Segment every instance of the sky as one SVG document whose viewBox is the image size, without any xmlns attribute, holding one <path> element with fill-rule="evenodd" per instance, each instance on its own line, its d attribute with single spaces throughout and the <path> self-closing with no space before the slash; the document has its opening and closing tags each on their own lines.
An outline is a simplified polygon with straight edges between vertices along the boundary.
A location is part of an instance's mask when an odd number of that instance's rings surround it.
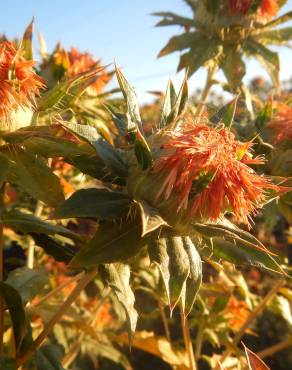
<svg viewBox="0 0 292 370">
<path fill-rule="evenodd" d="M 168 79 L 172 78 L 177 86 L 183 78 L 183 73 L 176 74 L 176 69 L 179 57 L 178 53 L 157 59 L 157 55 L 169 38 L 181 32 L 180 27 L 154 27 L 159 18 L 152 16 L 152 12 L 169 11 L 184 15 L 190 15 L 190 10 L 182 0 L 49 0 L 13 0 L 2 2 L 0 16 L 0 33 L 4 33 L 10 37 L 21 37 L 24 30 L 34 15 L 35 18 L 35 30 L 42 33 L 50 52 L 59 40 L 67 48 L 73 46 L 83 51 L 87 51 L 107 64 L 115 62 L 121 67 L 127 78 L 136 89 L 140 102 L 149 102 L 154 97 L 147 91 L 165 91 Z M 292 49 L 280 48 L 281 70 L 281 79 L 285 80 L 291 76 Z M 189 81 L 190 90 L 193 91 L 203 86 L 205 79 L 205 71 L 202 67 Z M 248 67 L 247 80 L 254 76 L 268 77 L 264 70 L 255 62 L 250 61 Z M 288 0 L 282 11 L 292 10 L 292 0 Z M 38 42 L 35 38 L 35 54 L 37 60 Z M 115 86 L 115 81 L 110 84 Z M 223 77 L 219 73 L 219 78 Z"/>
</svg>

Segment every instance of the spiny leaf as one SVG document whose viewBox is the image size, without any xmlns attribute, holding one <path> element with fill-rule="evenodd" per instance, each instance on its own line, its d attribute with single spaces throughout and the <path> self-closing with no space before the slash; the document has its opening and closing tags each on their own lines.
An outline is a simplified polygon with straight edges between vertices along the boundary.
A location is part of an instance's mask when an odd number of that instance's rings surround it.
<svg viewBox="0 0 292 370">
<path fill-rule="evenodd" d="M 134 307 L 135 297 L 133 292 L 130 286 L 130 266 L 123 264 L 100 265 L 100 271 L 104 280 L 113 290 L 119 301 L 122 305 L 125 311 L 127 317 L 127 321 L 128 335 L 130 343 L 133 337 L 136 327 L 138 316 L 137 312 Z"/>
<path fill-rule="evenodd" d="M 243 46 L 244 51 L 248 54 L 252 55 L 258 59 L 261 64 L 265 67 L 271 78 L 276 87 L 279 85 L 279 58 L 277 53 L 270 50 L 263 45 L 258 42 L 253 38 L 249 37 L 245 42 Z"/>
<path fill-rule="evenodd" d="M 100 138 L 92 143 L 98 155 L 104 162 L 107 167 L 117 176 L 122 177 L 126 177 L 127 175 L 127 166 L 124 160 L 118 151 L 111 145 L 108 142 L 101 138 Z"/>
<path fill-rule="evenodd" d="M 112 222 L 106 222 L 100 225 L 95 235 L 76 255 L 69 265 L 74 268 L 85 268 L 97 265 L 103 263 L 111 263 L 124 261 L 138 254 L 147 242 L 147 238 L 141 238 L 142 229 L 141 222 L 134 219 L 126 221 L 122 221 L 120 225 Z"/>
<path fill-rule="evenodd" d="M 34 17 L 27 27 L 25 31 L 21 41 L 21 45 L 24 51 L 24 56 L 26 60 L 31 60 L 33 59 L 32 40 L 33 33 Z"/>
<path fill-rule="evenodd" d="M 262 251 L 256 249 L 248 248 L 246 246 L 239 243 L 233 243 L 229 241 L 225 240 L 221 238 L 214 238 L 210 241 L 205 241 L 209 244 L 210 252 L 212 253 L 217 257 L 232 263 L 236 265 L 247 265 L 265 269 L 269 271 L 277 273 L 282 275 L 284 272 L 279 264 L 268 254 Z"/>
<path fill-rule="evenodd" d="M 163 219 L 158 210 L 151 206 L 146 202 L 141 200 L 141 201 L 137 202 L 139 207 L 141 216 L 142 224 L 142 235 L 140 236 L 144 237 L 145 235 L 154 231 L 162 226 L 167 226 L 167 222 Z"/>
<path fill-rule="evenodd" d="M 143 130 L 140 116 L 139 107 L 137 100 L 136 94 L 134 90 L 130 84 L 128 82 L 125 77 L 122 73 L 120 69 L 116 66 L 116 74 L 118 81 L 120 87 L 127 104 L 129 118 L 128 116 L 128 123 L 127 132 L 134 132 L 138 129 L 139 129 L 142 134 Z"/>
<path fill-rule="evenodd" d="M 270 369 L 255 353 L 250 350 L 244 345 L 244 347 L 247 359 L 249 370 L 270 370 Z"/>
<path fill-rule="evenodd" d="M 210 118 L 210 121 L 215 124 L 220 123 L 218 122 L 223 122 L 226 127 L 231 127 L 231 126 L 233 122 L 237 106 L 238 99 L 238 95 L 237 97 L 225 105 L 216 113 Z"/>
<path fill-rule="evenodd" d="M 5 155 L 9 160 L 10 170 L 7 177 L 8 181 L 17 185 L 33 197 L 41 201 L 50 206 L 55 206 L 64 200 L 62 188 L 60 184 L 59 179 L 45 163 L 30 152 L 20 149 L 5 147 Z"/>
<path fill-rule="evenodd" d="M 168 302 L 170 306 L 169 283 L 170 276 L 169 267 L 169 258 L 167 250 L 167 245 L 166 238 L 162 237 L 159 237 L 155 236 L 149 244 L 148 251 L 151 262 L 152 263 L 156 264 L 156 265 L 159 269 L 164 286 L 168 301 Z"/>
<path fill-rule="evenodd" d="M 78 249 L 67 243 L 61 243 L 50 237 L 44 234 L 42 234 L 30 233 L 30 235 L 33 239 L 36 245 L 44 250 L 46 254 L 53 257 L 57 262 L 63 262 L 68 263 L 75 255 L 78 251 Z"/>
<path fill-rule="evenodd" d="M 11 286 L 5 283 L 1 282 L 0 285 L 0 293 L 6 303 L 7 306 L 10 313 L 12 324 L 14 336 L 16 350 L 18 351 L 24 338 L 26 334 L 27 328 L 27 322 L 25 312 L 23 305 L 22 300 L 17 290 Z"/>
<path fill-rule="evenodd" d="M 153 160 L 151 151 L 145 139 L 141 134 L 139 130 L 137 130 L 136 135 L 134 146 L 134 149 L 136 157 L 138 162 L 141 166 L 143 171 L 147 169 L 147 168 L 151 167 Z"/>
<path fill-rule="evenodd" d="M 119 218 L 127 214 L 131 201 L 125 193 L 109 191 L 105 189 L 90 188 L 86 189 L 82 189 L 77 191 L 63 203 L 56 208 L 53 217 L 62 219 L 79 217 L 92 218 L 96 218 L 102 220 L 107 220 Z"/>
<path fill-rule="evenodd" d="M 55 225 L 46 221 L 44 221 L 37 217 L 31 214 L 18 211 L 19 210 L 10 210 L 2 213 L 1 217 L 1 221 L 5 226 L 13 229 L 17 231 L 25 234 L 30 233 L 44 234 L 53 235 L 59 234 L 69 238 L 75 239 L 79 238 L 77 234 L 70 230 L 58 225 Z"/>
<path fill-rule="evenodd" d="M 194 304 L 196 297 L 201 285 L 202 281 L 202 262 L 199 254 L 197 250 L 190 237 L 184 237 L 184 246 L 188 256 L 190 265 L 190 272 L 187 278 L 186 282 L 185 305 L 185 311 L 186 317 L 190 313 Z"/>
</svg>

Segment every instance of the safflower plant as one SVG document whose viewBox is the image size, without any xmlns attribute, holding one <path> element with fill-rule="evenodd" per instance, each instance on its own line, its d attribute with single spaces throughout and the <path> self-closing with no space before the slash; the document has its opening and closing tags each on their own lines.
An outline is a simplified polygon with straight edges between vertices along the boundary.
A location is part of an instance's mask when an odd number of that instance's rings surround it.
<svg viewBox="0 0 292 370">
<path fill-rule="evenodd" d="M 3 266 L 3 250 L 7 230 L 24 243 L 28 239 L 28 255 L 35 257 L 34 245 L 39 246 L 49 256 L 66 265 L 76 283 L 74 287 L 38 333 L 33 336 L 31 322 L 34 310 L 10 277 L 4 283 L 2 270 L 0 290 L 0 365 L 10 369 L 40 367 L 41 346 L 53 329 L 92 280 L 110 289 L 125 310 L 129 340 L 133 340 L 138 314 L 134 306 L 135 297 L 130 285 L 131 267 L 142 254 L 156 267 L 163 285 L 163 291 L 171 313 L 179 306 L 183 322 L 183 330 L 186 335 L 187 317 L 191 312 L 202 282 L 202 260 L 219 266 L 222 261 L 262 268 L 282 278 L 288 275 L 283 260 L 268 249 L 250 232 L 253 217 L 265 203 L 286 193 L 289 188 L 276 184 L 271 178 L 256 172 L 255 167 L 264 163 L 263 155 L 254 155 L 252 141 L 240 142 L 232 125 L 232 119 L 195 117 L 188 113 L 188 88 L 186 78 L 177 94 L 170 81 L 166 92 L 160 119 L 154 126 L 153 132 L 145 134 L 134 90 L 117 66 L 115 72 L 124 100 L 124 111 L 119 111 L 113 102 L 103 100 L 102 108 L 115 125 L 116 130 L 112 136 L 107 130 L 101 130 L 88 119 L 86 100 L 99 93 L 98 77 L 104 85 L 104 69 L 87 54 L 80 54 L 74 49 L 68 52 L 58 46 L 51 56 L 47 56 L 39 70 L 34 69 L 31 47 L 32 25 L 29 25 L 19 46 L 5 41 L 0 44 L 0 77 L 1 115 L 0 176 L 1 192 L 0 261 Z M 63 174 L 54 170 L 53 161 L 69 164 L 72 172 L 86 175 L 94 186 L 79 189 L 66 197 L 60 179 Z M 7 325 L 4 319 L 8 310 L 13 330 L 9 340 L 13 344 L 3 351 L 3 334 Z M 15 187 L 21 194 L 19 203 L 9 203 L 6 199 L 8 186 Z M 89 220 L 92 229 L 87 235 L 76 226 L 80 220 Z M 56 81 L 48 80 L 46 89 L 46 74 L 52 72 Z M 71 359 L 67 356 L 58 369 L 70 363 Z M 245 225 L 245 229 L 237 227 L 234 222 Z M 190 355 L 188 367 L 193 368 Z M 32 257 L 29 267 L 33 267 L 34 261 Z M 92 108 L 88 115 L 95 116 Z M 23 121 L 24 110 L 28 119 Z M 246 7 L 239 12 L 247 13 Z M 25 203 L 25 195 L 30 201 Z M 75 228 L 70 223 L 73 219 Z"/>
</svg>

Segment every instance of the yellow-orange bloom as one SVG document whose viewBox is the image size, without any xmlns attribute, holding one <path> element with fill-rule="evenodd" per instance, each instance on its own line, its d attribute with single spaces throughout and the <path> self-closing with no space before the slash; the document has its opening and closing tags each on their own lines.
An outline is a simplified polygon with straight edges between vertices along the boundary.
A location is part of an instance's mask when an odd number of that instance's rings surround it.
<svg viewBox="0 0 292 370">
<path fill-rule="evenodd" d="M 41 89 L 44 87 L 44 80 L 34 72 L 33 67 L 35 65 L 35 61 L 31 60 L 27 61 L 23 56 L 23 50 L 20 48 L 16 49 L 13 43 L 4 41 L 0 43 L 0 118 L 9 118 L 12 112 L 19 107 L 26 108 L 30 108 L 34 105 L 35 97 L 39 94 Z"/>
<path fill-rule="evenodd" d="M 73 77 L 77 75 L 95 68 L 101 67 L 100 63 L 92 58 L 92 56 L 88 53 L 81 53 L 75 48 L 71 48 L 69 52 L 67 53 L 69 62 L 69 66 L 67 72 L 68 77 Z M 110 80 L 110 76 L 103 70 L 98 78 L 91 86 L 96 92 L 100 92 L 106 83 Z"/>
<path fill-rule="evenodd" d="M 277 0 L 262 0 L 259 10 L 261 15 L 268 18 L 272 17 L 276 15 L 279 9 L 279 4 L 278 6 Z"/>
<path fill-rule="evenodd" d="M 252 4 L 252 0 L 228 0 L 228 6 L 230 14 L 233 15 L 240 13 L 243 15 L 247 14 L 250 10 Z M 258 8 L 258 11 L 261 16 L 270 18 L 276 15 L 279 9 L 279 4 L 278 6 L 277 0 L 262 0 Z"/>
<path fill-rule="evenodd" d="M 166 144 L 161 145 L 161 156 L 155 160 L 153 171 L 160 185 L 160 189 L 156 196 L 157 201 L 162 200 L 175 199 L 174 203 L 177 212 L 186 212 L 193 220 L 207 221 L 205 220 L 215 221 L 223 217 L 226 212 L 232 212 L 238 221 L 249 224 L 249 216 L 256 212 L 256 208 L 261 206 L 265 200 L 265 190 L 279 191 L 279 187 L 271 183 L 267 177 L 258 174 L 248 165 L 264 163 L 261 157 L 252 158 L 251 143 L 242 143 L 236 140 L 232 132 L 226 128 L 216 129 L 203 124 L 185 130 L 179 133 L 170 133 Z"/>
<path fill-rule="evenodd" d="M 292 108 L 284 104 L 278 103 L 277 106 L 278 110 L 277 114 L 273 120 L 269 123 L 268 127 L 274 131 L 273 142 L 273 144 L 277 144 L 291 140 L 292 142 Z"/>
</svg>

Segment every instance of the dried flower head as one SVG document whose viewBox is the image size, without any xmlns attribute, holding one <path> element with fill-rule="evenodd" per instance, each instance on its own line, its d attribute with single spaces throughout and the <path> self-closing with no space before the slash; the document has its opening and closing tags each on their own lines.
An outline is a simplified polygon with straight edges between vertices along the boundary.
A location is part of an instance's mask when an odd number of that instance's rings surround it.
<svg viewBox="0 0 292 370">
<path fill-rule="evenodd" d="M 273 120 L 269 123 L 268 128 L 272 129 L 274 133 L 273 138 L 273 144 L 278 144 L 283 142 L 292 141 L 292 108 L 282 103 L 278 103 L 277 106 L 277 113 Z"/>
<path fill-rule="evenodd" d="M 20 107 L 25 108 L 32 108 L 34 104 L 36 95 L 39 95 L 41 89 L 44 88 L 44 80 L 34 72 L 33 67 L 35 65 L 35 61 L 31 60 L 26 60 L 23 56 L 23 51 L 21 47 L 17 49 L 13 43 L 4 41 L 0 43 L 0 119 L 4 118 L 8 119 L 13 111 Z"/>
<path fill-rule="evenodd" d="M 174 204 L 177 212 L 186 212 L 193 219 L 203 221 L 215 221 L 223 217 L 226 211 L 232 212 L 238 221 L 249 224 L 249 216 L 254 214 L 257 208 L 265 202 L 265 190 L 280 190 L 277 186 L 271 183 L 268 178 L 257 174 L 249 165 L 263 163 L 263 158 L 259 157 L 253 158 L 251 151 L 251 143 L 242 143 L 236 140 L 232 132 L 226 128 L 217 129 L 201 124 L 185 130 L 179 133 L 170 133 L 166 144 L 162 145 L 161 149 L 162 155 L 154 162 L 153 171 L 160 185 L 160 189 L 156 195 L 157 200 L 175 199 Z"/>
</svg>

